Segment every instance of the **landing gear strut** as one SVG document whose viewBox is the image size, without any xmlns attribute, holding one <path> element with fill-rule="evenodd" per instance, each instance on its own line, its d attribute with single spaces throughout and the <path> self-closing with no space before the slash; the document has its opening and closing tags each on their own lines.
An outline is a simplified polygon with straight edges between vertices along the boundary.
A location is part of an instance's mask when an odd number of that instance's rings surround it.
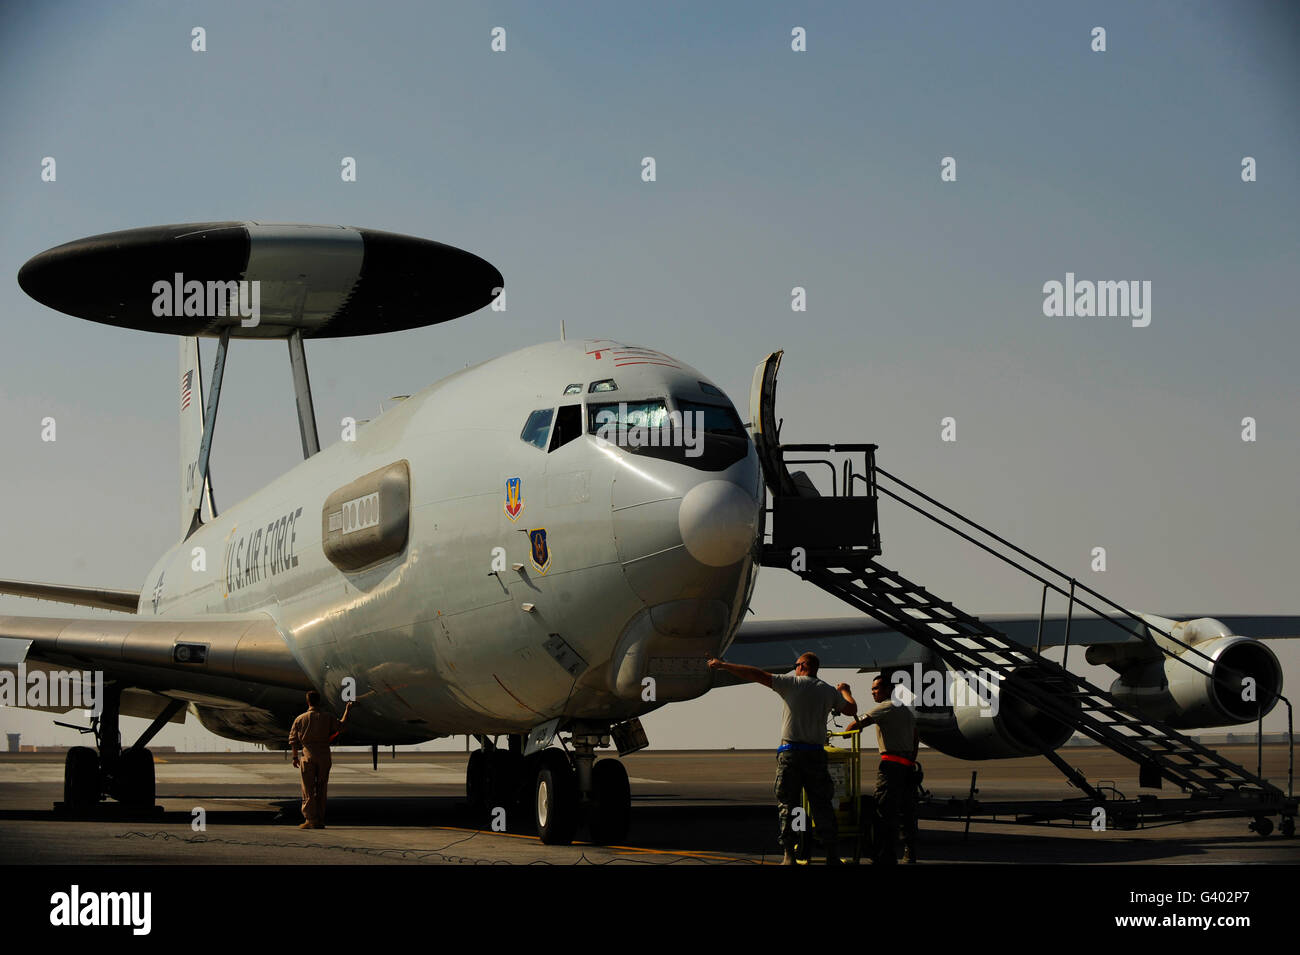
<svg viewBox="0 0 1300 955">
<path fill-rule="evenodd" d="M 92 719 L 90 729 L 72 727 L 94 734 L 96 748 L 81 746 L 70 748 L 65 759 L 63 808 L 76 813 L 94 810 L 105 796 L 112 797 L 124 806 L 138 810 L 154 808 L 156 793 L 153 755 L 145 746 L 185 704 L 176 699 L 169 703 L 131 748 L 122 750 L 119 727 L 121 687 L 109 686 L 105 689 L 101 715 Z"/>
</svg>

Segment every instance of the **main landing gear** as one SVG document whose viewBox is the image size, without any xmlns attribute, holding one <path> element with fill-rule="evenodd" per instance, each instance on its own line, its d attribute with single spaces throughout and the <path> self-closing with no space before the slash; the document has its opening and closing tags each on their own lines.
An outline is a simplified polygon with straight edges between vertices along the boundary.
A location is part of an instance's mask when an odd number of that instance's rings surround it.
<svg viewBox="0 0 1300 955">
<path fill-rule="evenodd" d="M 596 760 L 595 748 L 608 744 L 608 728 L 575 727 L 570 742 L 572 752 L 553 747 L 527 757 L 522 756 L 524 737 L 511 735 L 508 750 L 496 746 L 486 737 L 479 737 L 483 748 L 471 754 L 467 771 L 467 794 L 474 814 L 492 824 L 504 808 L 507 820 L 513 812 L 530 817 L 542 842 L 549 845 L 571 844 L 584 821 L 592 843 L 611 844 L 625 841 L 629 827 L 631 795 L 627 771 L 620 760 L 613 758 Z"/>
<path fill-rule="evenodd" d="M 124 807 L 139 811 L 152 809 L 155 804 L 155 777 L 153 756 L 146 746 L 184 705 L 184 701 L 174 700 L 169 703 L 131 748 L 122 750 L 119 726 L 121 691 L 119 687 L 105 687 L 102 713 L 91 720 L 91 728 L 71 727 L 94 734 L 95 748 L 80 746 L 69 749 L 65 759 L 63 810 L 77 813 L 94 811 L 105 797 L 111 797 Z"/>
</svg>

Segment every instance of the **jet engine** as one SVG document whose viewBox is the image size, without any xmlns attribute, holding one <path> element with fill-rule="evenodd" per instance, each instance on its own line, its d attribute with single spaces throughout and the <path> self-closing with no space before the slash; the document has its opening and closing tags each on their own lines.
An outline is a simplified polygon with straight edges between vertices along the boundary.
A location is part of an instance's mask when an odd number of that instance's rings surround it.
<svg viewBox="0 0 1300 955">
<path fill-rule="evenodd" d="M 1281 666 L 1271 649 L 1260 640 L 1231 634 L 1222 622 L 1207 617 L 1181 623 L 1145 615 L 1143 619 L 1170 633 L 1177 642 L 1153 633 L 1152 638 L 1176 656 L 1154 655 L 1150 644 L 1096 644 L 1087 650 L 1088 663 L 1109 665 L 1120 674 L 1109 690 L 1120 706 L 1177 728 L 1202 728 L 1252 723 L 1272 710 L 1281 692 L 1283 681 Z"/>
<path fill-rule="evenodd" d="M 1035 667 L 1020 667 L 1004 680 L 987 673 L 969 673 L 931 666 L 923 670 L 919 664 L 902 673 L 919 674 L 919 679 L 895 681 L 918 685 L 913 702 L 920 738 L 926 745 L 954 757 L 972 760 L 1010 758 L 1040 755 L 1044 749 L 1055 750 L 1069 739 L 1073 731 L 1069 722 L 1030 703 L 1023 694 L 1027 692 L 1051 692 L 1069 711 L 1078 712 L 1079 702 L 1063 695 L 1067 685 Z"/>
</svg>

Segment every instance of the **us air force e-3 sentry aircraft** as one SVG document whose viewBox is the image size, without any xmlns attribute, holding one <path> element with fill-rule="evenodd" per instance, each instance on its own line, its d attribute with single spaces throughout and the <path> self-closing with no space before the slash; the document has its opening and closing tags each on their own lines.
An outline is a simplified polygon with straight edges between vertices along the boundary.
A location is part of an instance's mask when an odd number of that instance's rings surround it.
<svg viewBox="0 0 1300 955">
<path fill-rule="evenodd" d="M 619 759 L 595 757 L 613 736 L 621 756 L 646 744 L 637 717 L 662 705 L 698 697 L 725 678 L 704 665 L 710 653 L 786 671 L 802 649 L 817 648 L 825 666 L 952 668 L 951 655 L 913 642 L 908 624 L 888 617 L 742 624 L 763 555 L 767 489 L 817 497 L 807 477 L 785 471 L 772 423 L 777 353 L 757 368 L 748 429 L 723 391 L 697 370 L 659 351 L 602 340 L 549 342 L 484 362 L 435 383 L 359 427 L 353 439 L 320 450 L 302 341 L 400 330 L 449 320 L 488 305 L 505 284 L 495 268 L 471 254 L 435 242 L 364 229 L 227 222 L 136 229 L 76 241 L 33 257 L 19 273 L 22 289 L 44 305 L 84 319 L 180 337 L 177 400 L 181 430 L 179 540 L 157 560 L 138 592 L 0 580 L 0 591 L 133 614 L 129 620 L 0 616 L 0 636 L 27 666 L 103 670 L 107 686 L 94 730 L 97 746 L 72 748 L 65 767 L 65 804 L 85 810 L 109 795 L 123 803 L 153 805 L 155 776 L 147 744 L 166 724 L 192 715 L 218 736 L 283 748 L 306 689 L 317 688 L 332 705 L 356 698 L 345 744 L 402 745 L 454 734 L 474 735 L 483 746 L 470 757 L 467 787 L 479 808 L 522 802 L 545 842 L 569 842 L 584 818 L 595 842 L 623 839 L 631 812 L 628 776 Z M 1270 650 L 1215 621 L 1200 620 L 1197 638 L 1162 650 L 1142 629 L 1093 638 L 1077 620 L 1076 642 L 1112 649 L 1129 702 L 1179 726 L 1251 722 L 1281 694 L 1281 670 Z M 287 340 L 305 460 L 252 496 L 218 513 L 209 463 L 229 342 L 235 338 Z M 918 708 L 924 741 L 973 760 L 1051 752 L 1072 734 L 1068 721 L 1039 712 L 1031 696 L 988 719 L 988 708 L 939 705 Z M 1217 689 L 1226 673 L 1249 672 L 1264 685 L 1262 702 L 1243 706 Z M 198 337 L 219 340 L 206 402 L 199 367 Z M 1189 644 L 1211 664 L 1172 677 L 1168 659 Z M 124 714 L 154 721 L 130 748 L 122 748 L 118 720 Z"/>
</svg>

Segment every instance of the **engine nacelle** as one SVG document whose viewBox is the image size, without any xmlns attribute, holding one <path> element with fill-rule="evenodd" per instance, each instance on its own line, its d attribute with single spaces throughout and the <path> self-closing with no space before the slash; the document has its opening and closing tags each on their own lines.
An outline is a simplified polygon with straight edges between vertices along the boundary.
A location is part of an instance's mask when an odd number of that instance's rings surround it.
<svg viewBox="0 0 1300 955">
<path fill-rule="evenodd" d="M 1044 749 L 1054 750 L 1065 743 L 1074 732 L 1071 725 L 1025 701 L 1015 692 L 1017 685 L 1032 686 L 1052 692 L 1064 692 L 1067 688 L 1047 674 L 1024 666 L 1002 681 L 944 670 L 928 669 L 924 674 L 916 712 L 918 730 L 924 744 L 949 755 L 968 760 L 1011 758 L 1040 755 Z M 941 703 L 926 693 L 926 684 L 933 682 L 932 674 L 944 677 L 945 698 Z M 1077 701 L 1071 701 L 1070 708 L 1077 712 L 1079 708 Z"/>
<path fill-rule="evenodd" d="M 1207 617 L 1170 631 L 1206 656 L 1209 661 L 1183 648 L 1179 657 L 1136 663 L 1124 669 L 1109 690 L 1119 705 L 1176 728 L 1201 728 L 1236 725 L 1254 722 L 1271 711 L 1281 693 L 1283 678 L 1281 667 L 1270 647 L 1253 638 L 1229 635 L 1225 626 Z"/>
</svg>

